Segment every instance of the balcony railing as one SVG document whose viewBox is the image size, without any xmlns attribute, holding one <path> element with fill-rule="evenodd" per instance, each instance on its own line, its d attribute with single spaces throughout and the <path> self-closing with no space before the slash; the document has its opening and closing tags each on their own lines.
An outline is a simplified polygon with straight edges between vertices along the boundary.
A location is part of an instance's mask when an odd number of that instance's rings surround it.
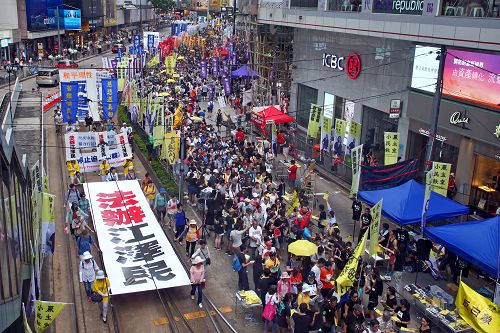
<svg viewBox="0 0 500 333">
<path fill-rule="evenodd" d="M 458 0 L 454 1 L 447 1 L 443 2 L 442 10 L 441 14 L 445 16 L 457 16 L 480 17 L 499 17 L 499 0 Z"/>
</svg>

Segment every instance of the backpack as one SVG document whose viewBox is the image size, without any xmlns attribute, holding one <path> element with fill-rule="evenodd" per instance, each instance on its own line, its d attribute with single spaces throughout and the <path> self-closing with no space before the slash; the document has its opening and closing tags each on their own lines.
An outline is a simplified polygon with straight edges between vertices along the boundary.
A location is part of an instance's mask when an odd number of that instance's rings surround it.
<svg viewBox="0 0 500 333">
<path fill-rule="evenodd" d="M 240 262 L 238 256 L 235 256 L 233 260 L 233 264 L 232 265 L 233 269 L 235 272 L 239 272 L 243 267 Z"/>
<path fill-rule="evenodd" d="M 94 259 L 90 259 L 92 260 L 93 269 L 95 270 L 96 264 Z M 81 266 L 83 270 L 84 267 L 84 262 L 85 261 L 81 260 Z"/>
<path fill-rule="evenodd" d="M 80 237 L 78 238 L 77 243 L 79 250 L 80 253 L 83 253 L 87 251 L 89 252 L 91 251 L 90 236 L 86 238 L 82 237 Z"/>
<path fill-rule="evenodd" d="M 164 195 L 162 194 L 160 194 L 156 201 L 157 207 L 165 207 L 167 203 L 167 201 Z"/>
</svg>

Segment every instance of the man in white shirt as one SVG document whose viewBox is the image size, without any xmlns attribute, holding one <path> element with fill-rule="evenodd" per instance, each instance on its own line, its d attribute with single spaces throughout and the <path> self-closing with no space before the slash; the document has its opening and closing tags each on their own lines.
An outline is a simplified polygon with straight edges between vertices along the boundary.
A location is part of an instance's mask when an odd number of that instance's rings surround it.
<svg viewBox="0 0 500 333">
<path fill-rule="evenodd" d="M 248 233 L 250 239 L 249 248 L 249 253 L 252 260 L 255 258 L 255 253 L 257 248 L 260 244 L 262 239 L 262 229 L 257 220 L 255 218 L 252 223 L 252 226 L 249 228 Z"/>
<path fill-rule="evenodd" d="M 110 172 L 106 177 L 106 181 L 118 181 L 118 174 L 115 167 L 111 167 Z"/>
<path fill-rule="evenodd" d="M 315 275 L 315 279 L 317 283 L 318 289 L 321 289 L 322 285 L 322 283 L 320 279 L 320 275 L 321 269 L 325 264 L 326 262 L 324 258 L 319 258 L 315 265 L 311 268 L 311 273 L 312 271 Z"/>
</svg>

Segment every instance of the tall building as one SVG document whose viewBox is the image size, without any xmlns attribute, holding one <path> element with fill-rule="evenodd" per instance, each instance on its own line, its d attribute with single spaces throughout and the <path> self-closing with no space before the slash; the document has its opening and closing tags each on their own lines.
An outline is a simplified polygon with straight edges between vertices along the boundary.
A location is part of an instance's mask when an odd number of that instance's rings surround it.
<svg viewBox="0 0 500 333">
<path fill-rule="evenodd" d="M 293 57 L 290 111 L 297 121 L 300 129 L 305 130 L 309 124 L 311 104 L 322 106 L 333 118 L 352 119 L 361 124 L 360 134 L 354 144 L 364 144 L 364 153 L 372 152 L 382 164 L 384 159 L 384 132 L 400 132 L 399 156 L 403 158 L 418 158 L 422 169 L 425 162 L 425 147 L 430 128 L 432 107 L 439 62 L 436 58 L 441 45 L 446 46 L 443 95 L 438 124 L 438 139 L 433 160 L 450 163 L 456 176 L 458 193 L 454 198 L 489 214 L 494 213 L 500 201 L 500 37 L 498 33 L 500 26 L 498 1 L 479 0 L 474 2 L 464 1 L 453 2 L 432 0 L 289 0 L 283 1 L 261 0 L 258 15 L 258 22 L 271 28 L 286 27 L 293 29 Z"/>
<path fill-rule="evenodd" d="M 0 29 L 0 59 L 3 60 L 3 59 L 10 60 L 11 50 L 14 46 L 14 45 L 20 41 L 19 24 L 17 15 L 18 11 L 17 0 L 6 0 L 2 2 L 2 11 L 0 11 L 0 22 L 2 22 Z"/>
</svg>

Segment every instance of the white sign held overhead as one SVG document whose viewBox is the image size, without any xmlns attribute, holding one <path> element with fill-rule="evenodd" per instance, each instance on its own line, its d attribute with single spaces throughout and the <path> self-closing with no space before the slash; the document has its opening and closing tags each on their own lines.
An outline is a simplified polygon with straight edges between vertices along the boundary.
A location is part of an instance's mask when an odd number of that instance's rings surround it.
<svg viewBox="0 0 500 333">
<path fill-rule="evenodd" d="M 137 181 L 127 181 L 88 183 L 85 189 L 87 196 L 93 199 L 91 203 L 93 219 L 108 276 L 110 280 L 112 294 L 125 294 L 144 291 L 190 285 L 190 280 L 150 207 Z"/>
</svg>

